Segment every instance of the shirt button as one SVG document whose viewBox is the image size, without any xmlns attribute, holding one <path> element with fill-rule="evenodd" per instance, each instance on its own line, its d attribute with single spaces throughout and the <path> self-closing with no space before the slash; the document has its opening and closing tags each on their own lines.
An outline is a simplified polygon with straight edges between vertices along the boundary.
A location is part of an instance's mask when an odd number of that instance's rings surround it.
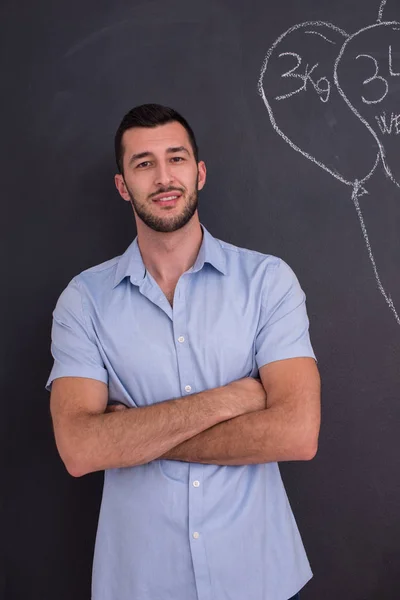
<svg viewBox="0 0 400 600">
<path fill-rule="evenodd" d="M 185 339 L 183 336 L 181 336 L 178 338 L 178 342 L 183 343 Z"/>
<path fill-rule="evenodd" d="M 200 536 L 199 532 L 195 531 L 197 532 L 195 532 L 192 534 L 194 539 L 198 539 Z"/>
<path fill-rule="evenodd" d="M 200 482 L 198 480 L 194 480 L 196 481 L 193 481 L 193 485 L 194 487 L 198 487 L 200 486 Z"/>
<path fill-rule="evenodd" d="M 188 386 L 185 386 L 185 390 L 186 392 L 190 392 L 192 389 L 190 385 L 186 385 Z"/>
</svg>

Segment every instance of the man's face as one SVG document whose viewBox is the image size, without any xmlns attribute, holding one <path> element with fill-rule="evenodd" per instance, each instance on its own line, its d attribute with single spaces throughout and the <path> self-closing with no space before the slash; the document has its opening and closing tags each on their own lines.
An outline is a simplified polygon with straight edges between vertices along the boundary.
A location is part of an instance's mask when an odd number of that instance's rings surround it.
<svg viewBox="0 0 400 600">
<path fill-rule="evenodd" d="M 176 121 L 165 125 L 149 128 L 138 127 L 127 130 L 122 137 L 124 175 L 115 175 L 115 182 L 120 195 L 126 200 L 131 202 L 136 217 L 153 230 L 161 232 L 173 232 L 187 224 L 197 210 L 197 192 L 205 185 L 206 170 L 203 162 L 196 163 L 186 129 Z"/>
</svg>

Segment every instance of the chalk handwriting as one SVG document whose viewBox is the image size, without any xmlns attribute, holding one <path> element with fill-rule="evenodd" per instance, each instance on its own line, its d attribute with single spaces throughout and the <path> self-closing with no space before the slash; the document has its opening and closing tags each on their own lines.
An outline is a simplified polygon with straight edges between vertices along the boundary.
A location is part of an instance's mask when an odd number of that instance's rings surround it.
<svg viewBox="0 0 400 600">
<path fill-rule="evenodd" d="M 392 111 L 390 118 L 391 119 L 387 118 L 386 112 L 384 112 L 379 116 L 375 116 L 375 118 L 382 134 L 386 134 L 390 135 L 393 133 L 397 135 L 400 134 L 400 114 L 395 115 Z"/>
<path fill-rule="evenodd" d="M 375 70 L 374 74 L 363 82 L 364 86 L 379 80 L 383 83 L 385 90 L 381 96 L 376 99 L 368 99 L 363 96 L 362 97 L 363 102 L 367 104 L 373 104 L 382 102 L 386 96 L 389 91 L 389 83 L 387 79 L 379 75 L 379 67 L 378 60 L 374 57 L 368 54 L 359 54 L 356 59 L 362 58 L 366 58 L 370 60 L 374 63 Z M 394 72 L 393 68 L 392 47 L 393 46 L 389 45 L 388 52 L 389 72 L 392 77 L 400 76 L 400 73 Z M 373 88 L 376 89 L 376 84 Z"/>
<path fill-rule="evenodd" d="M 385 85 L 385 90 L 383 94 L 378 98 L 373 100 L 369 98 L 369 100 L 362 96 L 362 101 L 368 104 L 380 103 L 386 96 L 389 90 L 389 85 L 386 79 L 379 75 L 378 76 L 379 69 L 379 65 L 377 60 L 372 56 L 365 54 L 361 54 L 356 57 L 356 60 L 363 57 L 372 60 L 375 66 L 375 73 L 370 77 L 363 81 L 363 85 L 367 85 L 375 81 L 379 80 Z"/>
<path fill-rule="evenodd" d="M 396 72 L 393 71 L 392 51 L 392 47 L 390 44 L 389 46 L 389 71 L 390 75 L 394 77 L 396 76 L 400 76 L 400 73 Z"/>
<path fill-rule="evenodd" d="M 329 99 L 331 85 L 326 77 L 321 77 L 316 83 L 311 76 L 313 72 L 319 65 L 319 63 L 314 64 L 310 69 L 308 63 L 306 65 L 304 74 L 300 73 L 296 73 L 297 69 L 302 65 L 302 58 L 297 53 L 291 52 L 284 52 L 279 54 L 279 58 L 286 56 L 292 56 L 297 60 L 297 64 L 291 69 L 283 74 L 282 73 L 282 78 L 289 78 L 300 79 L 303 83 L 295 90 L 286 94 L 278 96 L 275 99 L 279 101 L 290 98 L 292 96 L 302 91 L 307 91 L 307 87 L 308 81 L 312 86 L 319 95 L 322 102 L 327 102 Z M 326 86 L 321 88 L 320 83 L 325 82 Z"/>
</svg>

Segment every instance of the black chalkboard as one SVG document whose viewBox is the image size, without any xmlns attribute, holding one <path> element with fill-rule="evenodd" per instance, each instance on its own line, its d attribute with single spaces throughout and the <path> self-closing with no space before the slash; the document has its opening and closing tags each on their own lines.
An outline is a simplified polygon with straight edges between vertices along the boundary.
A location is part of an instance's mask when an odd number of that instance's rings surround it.
<svg viewBox="0 0 400 600">
<path fill-rule="evenodd" d="M 20 2 L 3 1 L 1 6 L 2 74 L 2 195 L 4 275 L 2 301 L 4 351 L 2 428 L 6 444 L 3 541 L 5 564 L 0 589 L 6 600 L 34 599 L 83 600 L 90 597 L 90 572 L 102 483 L 101 474 L 73 480 L 66 472 L 55 450 L 49 412 L 49 395 L 43 388 L 53 361 L 49 353 L 51 316 L 58 295 L 76 273 L 123 252 L 136 234 L 129 206 L 122 202 L 114 188 L 113 136 L 122 116 L 132 107 L 148 101 L 169 105 L 181 112 L 193 127 L 208 168 L 208 183 L 200 198 L 200 217 L 212 234 L 235 244 L 280 256 L 293 267 L 307 294 L 312 338 L 323 380 L 323 418 L 319 454 L 309 463 L 281 464 L 282 473 L 315 576 L 303 593 L 304 600 L 398 600 L 400 596 L 400 454 L 399 450 L 400 388 L 400 166 L 398 151 L 400 128 L 400 3 L 396 0 L 301 0 L 281 0 L 277 3 L 260 0 L 195 0 Z"/>
</svg>

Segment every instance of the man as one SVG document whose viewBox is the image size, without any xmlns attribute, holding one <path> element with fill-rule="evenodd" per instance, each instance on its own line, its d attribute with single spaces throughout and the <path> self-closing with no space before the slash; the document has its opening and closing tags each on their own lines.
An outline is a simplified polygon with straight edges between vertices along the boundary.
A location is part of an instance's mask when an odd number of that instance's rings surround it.
<svg viewBox="0 0 400 600">
<path fill-rule="evenodd" d="M 71 476 L 106 470 L 94 558 L 92 587 L 94 600 L 288 600 L 311 578 L 311 572 L 280 476 L 277 461 L 310 459 L 316 454 L 320 417 L 320 382 L 309 337 L 304 295 L 291 269 L 282 260 L 218 241 L 199 222 L 196 196 L 206 182 L 206 166 L 198 157 L 196 141 L 189 125 L 175 110 L 157 105 L 142 105 L 130 111 L 122 121 L 114 140 L 118 167 L 115 183 L 122 198 L 132 204 L 138 235 L 123 255 L 87 270 L 74 278 L 60 296 L 53 315 L 52 346 L 54 365 L 46 387 L 51 391 L 51 411 L 58 450 Z"/>
</svg>

